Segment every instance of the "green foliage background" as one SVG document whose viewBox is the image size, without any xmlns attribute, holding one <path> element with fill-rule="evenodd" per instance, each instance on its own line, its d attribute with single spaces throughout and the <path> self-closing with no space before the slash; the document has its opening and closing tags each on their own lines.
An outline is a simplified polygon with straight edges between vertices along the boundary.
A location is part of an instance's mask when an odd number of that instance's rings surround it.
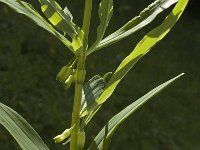
<svg viewBox="0 0 200 150">
<path fill-rule="evenodd" d="M 140 97 L 153 88 L 163 82 L 182 72 L 186 73 L 185 77 L 180 80 L 149 103 L 147 104 L 125 123 L 120 127 L 118 131 L 114 136 L 111 149 L 116 150 L 121 149 L 128 150 L 132 149 L 141 150 L 198 150 L 200 146 L 200 121 L 199 117 L 200 111 L 200 104 L 199 100 L 200 94 L 200 80 L 199 61 L 200 53 L 198 50 L 198 43 L 200 43 L 200 34 L 199 30 L 200 22 L 199 16 L 197 13 L 197 5 L 198 1 L 192 0 L 189 5 L 180 21 L 164 40 L 159 44 L 145 57 L 136 66 L 125 78 L 109 101 L 104 104 L 104 106 L 87 128 L 88 138 L 88 145 L 108 119 L 133 101 Z M 72 57 L 71 52 L 64 47 L 60 42 L 45 31 L 33 24 L 30 20 L 23 16 L 15 13 L 5 5 L 0 4 L 0 97 L 2 102 L 19 112 L 37 131 L 51 149 L 66 149 L 64 146 L 54 144 L 53 137 L 61 132 L 70 126 L 73 96 L 73 87 L 67 92 L 63 90 L 62 86 L 54 79 L 60 68 Z M 107 72 L 114 71 L 124 57 L 130 52 L 145 33 L 160 23 L 159 17 L 154 23 L 143 30 L 117 44 L 89 56 L 87 63 L 87 80 L 96 74 L 102 75 Z M 108 31 L 110 33 L 118 28 L 136 15 L 153 0 L 141 1 L 124 0 L 115 2 L 115 12 Z M 68 1 L 64 2 L 60 0 L 63 5 L 67 5 L 74 15 L 75 22 L 81 26 L 83 12 L 83 0 Z M 0 131 L 0 150 L 19 149 L 17 145 L 10 135 L 1 126 Z M 95 33 L 96 27 L 98 23 L 97 13 L 94 7 L 91 33 Z M 38 9 L 39 7 L 38 2 L 32 2 Z M 92 34 L 90 40 L 92 42 L 96 34 Z M 94 6 L 97 8 L 97 1 Z"/>
</svg>

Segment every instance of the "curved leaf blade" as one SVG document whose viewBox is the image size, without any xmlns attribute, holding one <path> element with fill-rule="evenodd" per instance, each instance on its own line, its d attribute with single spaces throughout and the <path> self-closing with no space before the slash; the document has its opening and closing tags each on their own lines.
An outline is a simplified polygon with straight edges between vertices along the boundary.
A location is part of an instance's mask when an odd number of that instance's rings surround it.
<svg viewBox="0 0 200 150">
<path fill-rule="evenodd" d="M 106 84 L 105 79 L 98 75 L 95 75 L 95 76 L 91 78 L 88 82 L 86 82 L 83 88 L 82 101 L 82 107 L 81 112 L 82 112 L 87 108 L 88 108 L 96 103 L 96 101 L 104 91 L 104 90 L 106 86 Z M 83 118 L 82 117 L 82 121 L 81 128 L 84 128 L 88 123 L 88 119 L 89 121 L 91 116 L 92 117 L 95 112 L 98 108 L 99 107 L 95 107 L 88 115 Z"/>
<path fill-rule="evenodd" d="M 111 78 L 107 85 L 105 90 L 100 97 L 96 100 L 96 104 L 94 105 L 100 105 L 106 101 L 111 95 L 114 91 L 117 86 L 123 78 L 129 71 L 137 62 L 140 58 L 144 56 L 146 53 L 150 51 L 152 47 L 156 45 L 161 39 L 163 39 L 176 23 L 179 19 L 183 12 L 188 2 L 188 0 L 179 0 L 175 7 L 172 11 L 165 19 L 161 25 L 155 28 L 151 31 L 139 42 L 135 48 L 122 62 L 119 66 L 114 74 Z M 84 111 L 81 116 L 87 115 L 91 110 L 91 109 L 95 107 L 96 106 L 92 106 L 92 107 Z"/>
<path fill-rule="evenodd" d="M 41 7 L 42 11 L 48 19 L 57 29 L 66 33 L 71 37 L 78 34 L 78 33 L 75 28 L 75 24 L 72 21 L 72 16 L 68 9 L 65 9 L 65 12 L 64 12 L 59 4 L 54 0 L 39 0 L 40 4 L 41 2 Z M 69 13 L 66 13 L 67 12 Z"/>
<path fill-rule="evenodd" d="M 55 31 L 54 27 L 45 20 L 32 6 L 32 5 L 26 2 L 25 2 L 18 0 L 0 0 L 0 2 L 2 2 L 6 4 L 10 7 L 17 12 L 22 14 L 33 20 L 36 24 L 46 30 L 52 34 L 56 37 L 65 45 L 74 53 L 75 53 L 72 46 L 72 43 L 56 30 Z"/>
<path fill-rule="evenodd" d="M 90 53 L 98 46 L 104 35 L 111 18 L 113 14 L 113 0 L 102 0 L 99 6 L 99 10 L 98 12 L 100 20 L 100 23 L 97 29 L 97 38 L 95 42 L 91 47 L 92 48 L 89 48 L 87 53 Z"/>
<path fill-rule="evenodd" d="M 111 141 L 112 136 L 117 128 L 122 123 L 132 114 L 138 109 L 142 106 L 153 97 L 156 95 L 171 84 L 184 74 L 181 74 L 176 77 L 160 85 L 149 92 L 142 97 L 137 100 L 128 106 L 108 121 L 108 122 L 99 133 L 95 138 L 88 149 L 89 150 L 104 150 L 108 149 L 109 145 Z"/>
<path fill-rule="evenodd" d="M 135 17 L 118 30 L 107 37 L 100 42 L 96 50 L 97 50 L 115 43 L 136 32 L 144 27 L 150 23 L 161 13 L 174 4 L 177 3 L 178 0 L 156 0 L 146 8 L 137 16 Z"/>
<path fill-rule="evenodd" d="M 49 150 L 49 149 L 44 143 L 40 137 L 36 132 L 30 125 L 27 121 L 26 121 L 16 112 L 7 106 L 1 103 L 0 104 L 0 124 L 2 124 L 10 133 L 15 139 L 23 150 Z"/>
<path fill-rule="evenodd" d="M 88 82 L 85 83 L 83 89 L 82 106 L 82 110 L 83 110 L 87 107 L 88 107 L 92 106 L 96 99 L 98 99 L 103 92 L 106 86 L 106 83 L 103 78 L 98 75 L 95 75 L 95 76 L 91 78 Z"/>
<path fill-rule="evenodd" d="M 39 0 L 40 4 L 41 2 L 41 7 L 42 11 L 51 23 L 59 30 L 70 36 L 72 40 L 72 42 L 71 46 L 72 46 L 74 51 L 76 51 L 80 49 L 82 45 L 82 38 L 83 34 L 81 29 L 77 25 L 73 23 L 73 17 L 71 13 L 67 7 L 64 8 L 64 11 L 61 7 L 55 0 Z"/>
</svg>

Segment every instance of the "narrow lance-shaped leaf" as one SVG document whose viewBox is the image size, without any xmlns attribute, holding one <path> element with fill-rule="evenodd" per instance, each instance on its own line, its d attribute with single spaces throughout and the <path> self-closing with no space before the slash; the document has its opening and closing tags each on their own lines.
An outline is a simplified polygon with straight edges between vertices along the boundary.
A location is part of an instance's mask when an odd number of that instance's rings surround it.
<svg viewBox="0 0 200 150">
<path fill-rule="evenodd" d="M 142 97 L 131 104 L 124 109 L 116 115 L 111 119 L 108 122 L 98 134 L 93 141 L 88 149 L 89 150 L 107 150 L 111 141 L 112 136 L 117 128 L 121 124 L 132 114 L 143 105 L 152 98 L 176 80 L 184 74 L 180 74 L 180 75 L 162 84 L 149 92 Z"/>
<path fill-rule="evenodd" d="M 113 12 L 113 0 L 102 0 L 99 6 L 99 10 L 98 12 L 100 20 L 100 23 L 97 30 L 97 38 L 95 42 L 91 47 L 91 48 L 88 49 L 88 53 L 90 53 L 98 46 L 104 35 L 107 27 L 112 16 Z"/>
<path fill-rule="evenodd" d="M 135 48 L 131 53 L 131 54 L 126 57 L 119 66 L 114 74 L 111 78 L 107 85 L 105 90 L 102 94 L 96 101 L 97 102 L 93 105 L 97 105 L 96 106 L 100 105 L 106 101 L 111 95 L 114 91 L 116 87 L 120 82 L 123 78 L 128 72 L 136 63 L 139 59 L 145 55 L 149 50 L 163 38 L 165 37 L 165 36 L 172 28 L 176 23 L 182 14 L 188 2 L 188 0 L 179 0 L 175 7 L 172 11 L 166 18 L 161 25 L 157 27 L 150 32 L 139 42 Z M 85 110 L 81 115 L 82 116 L 84 116 L 88 114 L 95 106 L 91 106 L 91 107 Z"/>
<path fill-rule="evenodd" d="M 62 35 L 52 27 L 52 25 L 47 22 L 29 3 L 18 0 L 17 1 L 13 0 L 0 0 L 0 2 L 2 2 L 6 4 L 16 11 L 17 12 L 23 14 L 31 19 L 39 26 L 46 30 L 52 34 L 60 40 L 74 53 L 72 46 L 72 43 L 68 40 Z"/>
<path fill-rule="evenodd" d="M 176 3 L 179 0 L 157 0 L 151 4 L 140 13 L 139 16 L 137 16 L 131 20 L 122 27 L 115 32 L 110 35 L 104 39 L 100 42 L 96 49 L 97 50 L 115 43 L 115 42 L 119 41 L 132 34 L 141 29 L 150 23 L 162 12 L 168 8 L 172 5 Z"/>
<path fill-rule="evenodd" d="M 82 45 L 82 39 L 79 37 L 82 32 L 80 28 L 73 23 L 73 19 L 72 15 L 66 6 L 64 10 L 63 10 L 59 4 L 54 0 L 39 0 L 40 4 L 41 2 L 41 7 L 42 11 L 51 23 L 59 30 L 64 32 L 64 34 L 68 34 L 72 39 L 72 44 L 73 48 L 75 51 L 79 49 Z"/>
<path fill-rule="evenodd" d="M 66 33 L 70 36 L 72 37 L 72 36 L 77 34 L 75 27 L 74 26 L 76 25 L 74 25 L 70 16 L 65 14 L 60 5 L 54 0 L 39 0 L 40 4 L 41 2 L 41 7 L 42 11 L 49 20 L 55 27 L 61 31 L 65 32 Z"/>
<path fill-rule="evenodd" d="M 29 124 L 29 123 L 24 120 L 19 114 L 10 108 L 5 105 L 1 103 L 0 104 L 0 124 L 2 124 L 10 133 L 15 139 L 23 150 L 49 150 L 49 149 L 44 143 L 40 137 L 35 131 Z"/>
</svg>

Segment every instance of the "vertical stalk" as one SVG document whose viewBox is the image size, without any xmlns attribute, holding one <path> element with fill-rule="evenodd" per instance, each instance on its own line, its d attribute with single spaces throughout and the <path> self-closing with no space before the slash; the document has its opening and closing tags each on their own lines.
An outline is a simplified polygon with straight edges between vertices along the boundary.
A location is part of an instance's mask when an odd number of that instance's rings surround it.
<svg viewBox="0 0 200 150">
<path fill-rule="evenodd" d="M 78 150 L 78 146 L 77 144 L 78 140 L 78 136 L 80 121 L 80 112 L 81 106 L 82 92 L 83 86 L 85 75 L 85 62 L 86 58 L 84 54 L 82 55 L 77 56 L 77 68 L 76 72 L 75 91 L 74 101 L 72 117 L 72 125 L 71 125 L 73 128 L 71 135 L 70 148 L 70 150 Z"/>
<path fill-rule="evenodd" d="M 70 146 L 70 150 L 78 150 L 78 136 L 80 121 L 80 115 L 81 105 L 82 93 L 83 85 L 85 77 L 86 72 L 85 69 L 86 54 L 85 53 L 87 49 L 88 43 L 88 39 L 90 24 L 91 13 L 92 7 L 92 0 L 85 0 L 85 5 L 84 14 L 83 25 L 82 29 L 84 33 L 83 45 L 82 49 L 78 55 L 77 53 L 77 68 L 76 73 L 75 90 L 74 103 L 73 108 L 72 119 L 72 123 L 71 125 L 73 128 L 71 135 Z"/>
</svg>

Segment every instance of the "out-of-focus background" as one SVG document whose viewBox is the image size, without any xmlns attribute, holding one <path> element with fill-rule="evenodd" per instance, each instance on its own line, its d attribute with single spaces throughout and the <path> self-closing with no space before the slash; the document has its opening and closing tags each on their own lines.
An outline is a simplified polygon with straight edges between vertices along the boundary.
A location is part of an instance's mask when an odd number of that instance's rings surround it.
<svg viewBox="0 0 200 150">
<path fill-rule="evenodd" d="M 115 150 L 181 150 L 200 150 L 200 71 L 199 67 L 200 59 L 199 45 L 200 41 L 200 17 L 198 7 L 200 3 L 198 0 L 191 0 L 181 19 L 165 39 L 155 46 L 129 73 L 117 88 L 113 96 L 104 105 L 86 129 L 87 135 L 87 141 L 86 145 L 88 145 L 105 123 L 109 119 L 123 108 L 158 85 L 180 73 L 184 72 L 187 74 L 170 87 L 154 98 L 128 119 L 114 134 L 110 149 Z M 66 64 L 72 56 L 71 52 L 62 45 L 58 40 L 42 29 L 38 27 L 30 20 L 24 16 L 16 13 L 6 6 L 1 3 L 0 6 L 0 101 L 14 109 L 28 121 L 41 136 L 50 148 L 54 150 L 63 150 L 67 148 L 59 144 L 54 144 L 53 137 L 60 133 L 65 129 L 70 127 L 73 96 L 73 88 L 66 92 L 62 87 L 55 79 L 56 74 L 62 66 Z M 115 70 L 122 60 L 128 55 L 143 36 L 154 27 L 159 24 L 164 17 L 169 11 L 161 15 L 150 25 L 122 41 L 96 53 L 91 55 L 87 61 L 87 80 L 97 74 L 103 75 L 104 73 Z M 114 15 L 106 34 L 111 33 L 120 27 L 136 15 L 154 0 L 115 0 Z M 81 27 L 83 14 L 84 0 L 73 0 L 65 1 L 57 0 L 63 6 L 67 5 L 73 14 L 76 23 Z M 17 144 L 4 128 L 0 127 L 0 150 L 19 149 Z M 94 2 L 90 40 L 90 44 L 95 39 L 96 27 L 99 22 L 97 15 L 98 0 Z M 39 11 L 39 2 L 29 0 Z"/>
</svg>

